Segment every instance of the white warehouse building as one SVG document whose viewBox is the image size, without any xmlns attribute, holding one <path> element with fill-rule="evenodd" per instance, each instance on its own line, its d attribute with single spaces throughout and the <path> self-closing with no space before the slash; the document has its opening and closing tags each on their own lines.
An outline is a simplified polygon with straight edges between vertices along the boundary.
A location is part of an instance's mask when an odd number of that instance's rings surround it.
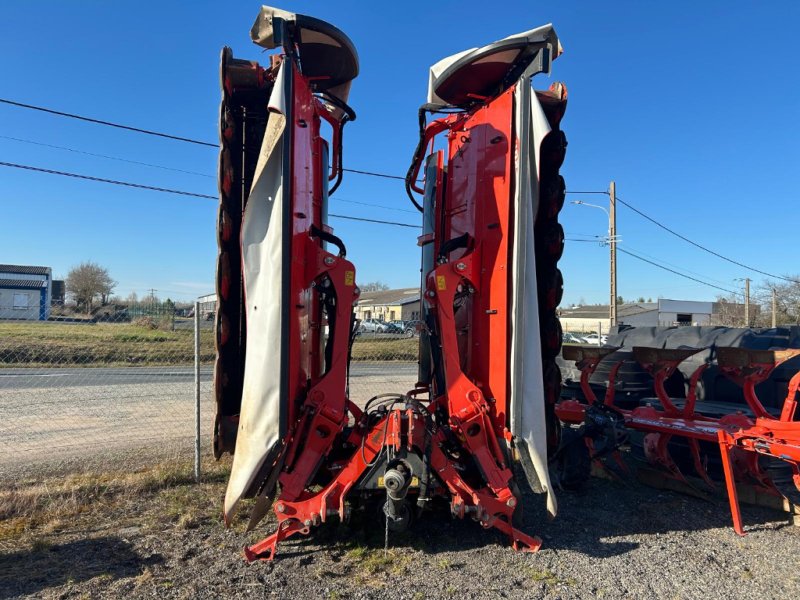
<svg viewBox="0 0 800 600">
<path fill-rule="evenodd" d="M 52 294 L 52 271 L 50 267 L 0 264 L 0 319 L 27 320 L 40 320 L 45 321 L 49 318 Z"/>
<path fill-rule="evenodd" d="M 715 318 L 720 312 L 719 302 L 659 299 L 655 302 L 631 303 L 617 305 L 617 321 L 619 325 L 641 326 L 698 326 L 715 324 Z M 599 329 L 603 332 L 608 332 L 610 327 L 609 310 L 608 305 L 590 305 L 571 308 L 560 309 L 559 315 L 563 330 L 570 332 L 591 332 Z M 729 303 L 727 310 L 744 316 L 744 304 Z"/>
</svg>

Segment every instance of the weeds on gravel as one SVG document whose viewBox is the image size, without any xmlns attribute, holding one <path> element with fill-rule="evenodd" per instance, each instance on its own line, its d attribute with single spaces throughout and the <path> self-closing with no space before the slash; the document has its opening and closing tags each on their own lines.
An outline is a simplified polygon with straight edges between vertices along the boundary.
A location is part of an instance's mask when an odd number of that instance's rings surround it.
<svg viewBox="0 0 800 600">
<path fill-rule="evenodd" d="M 437 562 L 439 569 L 443 570 L 447 570 L 451 568 L 452 566 L 452 562 L 450 559 L 446 558 L 440 558 Z"/>
<path fill-rule="evenodd" d="M 565 578 L 563 579 L 553 572 L 545 569 L 546 570 L 528 569 L 528 575 L 533 581 L 543 583 L 545 586 L 554 587 L 558 585 L 562 585 L 573 586 L 577 584 L 577 580 L 573 578 Z"/>
<path fill-rule="evenodd" d="M 361 544 L 356 544 L 344 553 L 344 557 L 353 567 L 354 576 L 357 583 L 374 587 L 382 587 L 385 583 L 385 575 L 391 575 L 397 576 L 404 573 L 413 556 L 406 551 L 395 549 L 372 548 Z"/>
</svg>

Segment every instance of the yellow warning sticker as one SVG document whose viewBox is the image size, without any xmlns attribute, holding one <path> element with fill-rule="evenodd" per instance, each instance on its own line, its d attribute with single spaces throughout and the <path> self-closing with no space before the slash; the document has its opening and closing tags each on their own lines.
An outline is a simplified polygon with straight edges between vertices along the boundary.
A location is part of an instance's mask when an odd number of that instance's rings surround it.
<svg viewBox="0 0 800 600">
<path fill-rule="evenodd" d="M 354 285 L 355 275 L 354 271 L 350 270 L 346 271 L 345 272 L 345 285 L 349 286 L 353 286 Z"/>
<path fill-rule="evenodd" d="M 436 277 L 437 283 L 437 289 L 440 291 L 445 291 L 446 289 L 446 280 L 444 275 L 439 275 Z"/>
</svg>

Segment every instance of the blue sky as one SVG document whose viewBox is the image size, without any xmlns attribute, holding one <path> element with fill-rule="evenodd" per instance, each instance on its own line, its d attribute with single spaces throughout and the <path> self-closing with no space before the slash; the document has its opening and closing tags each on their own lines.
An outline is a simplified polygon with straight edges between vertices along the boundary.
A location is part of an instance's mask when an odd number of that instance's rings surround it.
<svg viewBox="0 0 800 600">
<path fill-rule="evenodd" d="M 721 253 L 776 274 L 797 274 L 793 229 L 800 212 L 800 100 L 797 78 L 799 4 L 790 3 L 700 2 L 502 2 L 488 11 L 485 2 L 321 3 L 284 2 L 279 7 L 327 19 L 351 36 L 360 54 L 361 70 L 350 97 L 359 119 L 347 128 L 345 159 L 347 167 L 404 175 L 417 139 L 416 109 L 425 99 L 428 66 L 444 56 L 552 21 L 566 51 L 554 64 L 552 79 L 566 82 L 571 95 L 563 126 L 570 142 L 563 173 L 571 190 L 604 190 L 614 178 L 619 196 L 657 219 Z M 115 3 L 87 0 L 80 2 L 30 2 L 4 6 L 0 27 L 0 97 L 215 142 L 218 108 L 218 57 L 221 46 L 230 45 L 238 57 L 260 59 L 261 50 L 249 42 L 249 29 L 260 6 L 254 2 L 165 2 Z M 213 290 L 216 203 L 14 170 L 0 167 L 0 262 L 50 265 L 59 276 L 84 259 L 109 266 L 121 296 L 155 287 L 162 298 L 185 299 Z M 0 160 L 215 195 L 216 151 L 207 148 L 163 140 L 0 105 Z M 417 285 L 420 272 L 415 230 L 338 220 L 331 222 L 347 244 L 361 281 L 381 280 L 394 287 Z M 738 289 L 734 278 L 760 276 L 700 252 L 620 206 L 617 227 L 624 247 L 729 289 Z M 403 193 L 402 182 L 349 174 L 331 202 L 331 212 L 412 223 L 419 220 Z M 562 264 L 566 302 L 608 300 L 608 249 L 593 243 L 568 242 Z M 619 255 L 619 293 L 626 297 L 713 299 L 719 292 Z M 567 204 L 561 218 L 568 236 L 603 235 L 608 227 L 602 211 Z M 14 141 L 11 137 L 198 172 L 203 176 L 152 168 Z M 606 197 L 574 196 L 588 202 L 607 203 Z M 535 86 L 545 89 L 552 81 L 540 75 Z M 388 206 L 372 209 L 352 201 Z"/>
</svg>

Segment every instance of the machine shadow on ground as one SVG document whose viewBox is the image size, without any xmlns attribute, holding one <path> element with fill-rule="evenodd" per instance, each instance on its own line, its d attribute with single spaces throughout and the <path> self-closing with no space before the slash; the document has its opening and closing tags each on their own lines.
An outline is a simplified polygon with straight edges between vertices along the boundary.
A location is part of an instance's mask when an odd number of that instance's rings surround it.
<svg viewBox="0 0 800 600">
<path fill-rule="evenodd" d="M 99 577 L 108 582 L 124 578 L 142 576 L 146 567 L 163 562 L 163 558 L 156 554 L 143 559 L 128 542 L 116 536 L 83 539 L 61 544 L 39 544 L 30 549 L 0 555 L 0 599 L 36 594 L 51 588 L 71 583 L 78 583 Z"/>
<path fill-rule="evenodd" d="M 542 550 L 568 550 L 596 558 L 604 558 L 626 554 L 640 547 L 640 542 L 623 539 L 627 537 L 653 536 L 678 531 L 688 532 L 717 529 L 730 536 L 730 544 L 741 538 L 732 530 L 728 503 L 719 499 L 705 500 L 670 491 L 653 489 L 634 481 L 623 483 L 591 478 L 580 491 L 558 491 L 559 513 L 555 520 L 547 519 L 544 496 L 523 491 L 524 531 L 543 539 Z M 431 555 L 455 552 L 468 552 L 494 545 L 508 546 L 508 539 L 494 529 L 485 530 L 472 520 L 449 519 L 447 506 L 443 505 L 420 517 L 407 532 L 390 533 L 388 550 L 409 548 Z M 353 517 L 349 524 L 327 524 L 315 529 L 310 537 L 287 540 L 281 544 L 276 561 L 292 557 L 312 557 L 319 552 L 330 552 L 332 556 L 343 555 L 355 548 L 362 548 L 369 552 L 383 551 L 385 540 L 384 526 L 374 514 Z M 747 531 L 752 532 L 789 526 L 787 517 L 781 512 L 761 507 L 742 505 Z"/>
</svg>

